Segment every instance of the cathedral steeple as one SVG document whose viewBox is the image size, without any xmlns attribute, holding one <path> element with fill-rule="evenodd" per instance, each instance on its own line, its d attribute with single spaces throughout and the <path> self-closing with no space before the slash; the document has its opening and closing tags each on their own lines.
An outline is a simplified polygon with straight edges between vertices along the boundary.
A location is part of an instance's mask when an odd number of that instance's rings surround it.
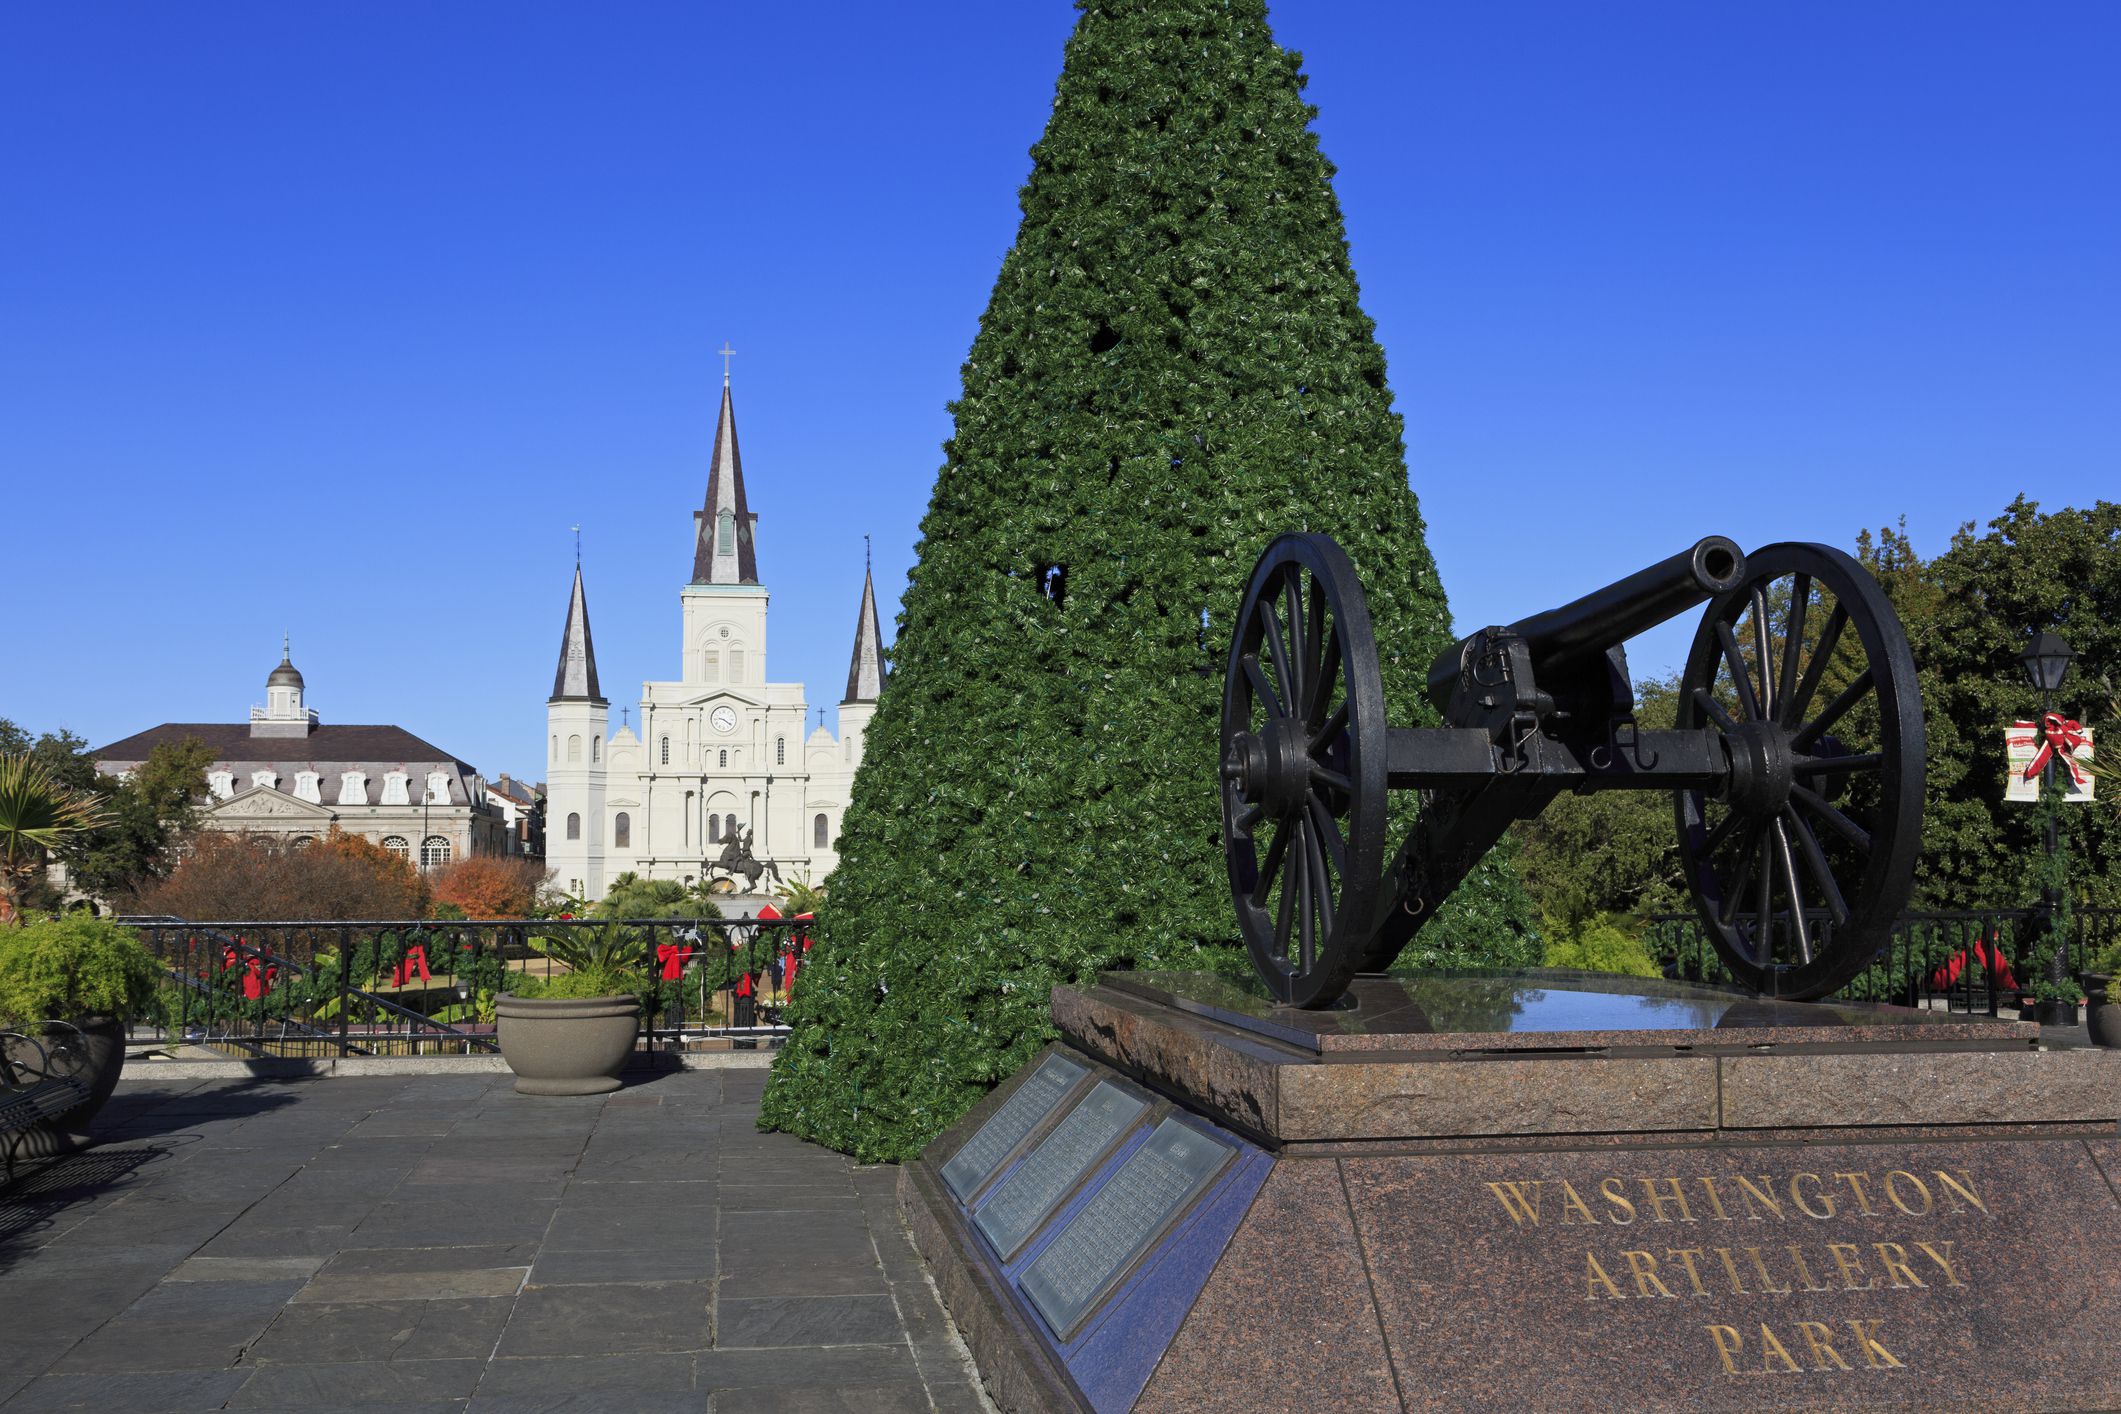
<svg viewBox="0 0 2121 1414">
<path fill-rule="evenodd" d="M 880 694 L 883 678 L 881 640 L 871 572 L 865 562 L 865 576 L 844 703 L 873 703 Z"/>
<path fill-rule="evenodd" d="M 600 707 L 608 705 L 600 692 L 581 568 L 578 560 L 575 570 L 570 601 L 557 668 L 553 693 L 550 702 L 585 701 Z"/>
<path fill-rule="evenodd" d="M 755 550 L 755 517 L 748 509 L 726 364 L 725 375 L 704 510 L 696 513 L 696 548 L 692 582 L 696 584 L 758 584 Z"/>
</svg>

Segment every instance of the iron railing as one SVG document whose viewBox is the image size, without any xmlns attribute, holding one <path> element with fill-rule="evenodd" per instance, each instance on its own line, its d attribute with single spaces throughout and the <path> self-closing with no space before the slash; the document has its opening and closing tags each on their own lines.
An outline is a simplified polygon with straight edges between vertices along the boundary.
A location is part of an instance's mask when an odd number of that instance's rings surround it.
<svg viewBox="0 0 2121 1414">
<path fill-rule="evenodd" d="M 1836 994 L 1846 999 L 1931 1007 L 1941 1002 L 1950 1009 L 1996 1015 L 2029 993 L 2043 964 L 2051 929 L 2051 914 L 2036 908 L 1918 912 L 1901 915 L 1872 964 Z M 1725 983 L 1730 980 L 1696 914 L 1654 914 L 1646 918 L 1645 942 L 1669 977 Z M 2085 972 L 2089 960 L 2121 938 L 2121 909 L 2073 909 L 2067 936 L 2066 970 L 2072 977 Z M 1815 941 L 1831 938 L 1831 918 L 1807 914 L 1807 929 Z"/>
<path fill-rule="evenodd" d="M 492 1000 L 501 993 L 522 989 L 524 977 L 546 980 L 567 975 L 556 942 L 613 928 L 647 976 L 639 1047 L 657 1050 L 773 1047 L 787 1032 L 779 1017 L 811 923 L 794 919 L 209 921 L 129 919 L 165 970 L 155 1007 L 135 1039 L 202 1046 L 252 1057 L 398 1056 L 494 1052 L 498 1047 Z"/>
</svg>

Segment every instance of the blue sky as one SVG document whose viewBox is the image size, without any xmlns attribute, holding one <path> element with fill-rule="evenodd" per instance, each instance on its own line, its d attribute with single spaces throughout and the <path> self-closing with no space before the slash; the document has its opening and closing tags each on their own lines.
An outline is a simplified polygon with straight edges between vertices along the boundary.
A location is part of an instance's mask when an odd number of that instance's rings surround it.
<svg viewBox="0 0 2121 1414">
<path fill-rule="evenodd" d="M 0 448 L 13 586 L 0 715 L 105 741 L 165 720 L 235 720 L 258 699 L 284 628 L 327 721 L 400 722 L 487 771 L 535 775 L 578 521 L 604 685 L 615 706 L 676 669 L 677 597 L 704 482 L 723 340 L 734 344 L 737 409 L 773 608 L 770 665 L 829 707 L 841 694 L 868 532 L 888 621 L 909 564 L 963 359 L 1003 251 L 1075 11 L 1057 0 L 910 5 L 414 4 L 15 5 L 1 13 Z M 1303 51 L 1358 270 L 1408 426 L 1410 470 L 1461 628 L 1510 619 L 1614 578 L 1706 534 L 1837 542 L 1901 516 L 1925 552 L 2022 491 L 2055 506 L 2121 491 L 2121 10 L 2105 4 L 1393 4 L 1284 0 L 1271 11 L 1279 40 Z M 1680 628 L 1639 643 L 1638 668 L 1663 668 L 1684 650 Z"/>
</svg>

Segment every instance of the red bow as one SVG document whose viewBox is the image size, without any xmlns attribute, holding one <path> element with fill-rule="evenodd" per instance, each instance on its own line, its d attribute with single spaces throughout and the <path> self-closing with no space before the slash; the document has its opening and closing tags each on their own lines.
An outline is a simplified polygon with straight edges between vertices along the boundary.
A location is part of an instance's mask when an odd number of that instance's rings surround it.
<svg viewBox="0 0 2121 1414">
<path fill-rule="evenodd" d="M 407 948 L 396 969 L 395 984 L 401 988 L 409 982 L 415 967 L 421 980 L 426 981 L 431 978 L 424 944 L 415 943 Z"/>
<path fill-rule="evenodd" d="M 2005 991 L 2017 991 L 2018 987 L 2009 962 L 2000 947 L 1986 939 L 1976 940 L 1970 949 L 1963 949 L 1945 960 L 1932 974 L 1930 985 L 1931 991 L 1947 991 L 1957 983 L 1971 960 L 1979 962 L 1993 973 L 1996 986 Z"/>
<path fill-rule="evenodd" d="M 246 999 L 261 999 L 276 981 L 277 966 L 263 963 L 261 959 L 250 958 L 242 984 L 243 993 Z"/>
<path fill-rule="evenodd" d="M 2039 775 L 2050 759 L 2058 759 L 2069 773 L 2073 784 L 2082 786 L 2088 778 L 2084 769 L 2074 758 L 2074 752 L 2091 744 L 2080 722 L 2050 711 L 2043 716 L 2036 735 L 2014 741 L 2014 745 L 2037 745 L 2037 751 L 2023 773 L 2023 779 L 2030 781 Z M 2022 722 L 2014 725 L 2031 731 L 2032 723 Z"/>
<path fill-rule="evenodd" d="M 689 945 L 682 948 L 670 943 L 658 943 L 656 951 L 657 960 L 661 965 L 661 976 L 663 980 L 679 980 L 686 963 L 694 951 Z"/>
<path fill-rule="evenodd" d="M 751 974 L 747 971 L 741 974 L 735 993 L 740 997 L 749 997 L 753 995 L 753 987 Z"/>
</svg>

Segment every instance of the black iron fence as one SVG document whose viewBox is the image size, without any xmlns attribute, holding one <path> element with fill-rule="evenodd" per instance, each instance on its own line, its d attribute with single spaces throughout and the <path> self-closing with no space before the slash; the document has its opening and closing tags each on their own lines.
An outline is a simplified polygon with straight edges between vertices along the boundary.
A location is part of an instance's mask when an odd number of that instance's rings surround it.
<svg viewBox="0 0 2121 1414">
<path fill-rule="evenodd" d="M 799 978 L 809 920 L 718 918 L 637 920 L 387 920 L 308 922 L 129 920 L 165 969 L 153 1013 L 139 1020 L 147 1039 L 255 1056 L 322 1057 L 467 1054 L 496 1051 L 495 1000 L 501 993 L 535 993 L 573 970 L 567 959 L 598 951 L 643 975 L 641 1048 L 664 1050 L 773 1046 L 787 1033 L 780 1014 Z"/>
<path fill-rule="evenodd" d="M 2041 908 L 1924 912 L 1901 915 L 1872 965 L 1838 992 L 1843 998 L 1921 1006 L 1943 1003 L 1954 1010 L 1997 1014 L 2029 994 L 2050 945 L 2051 916 Z M 1725 983 L 1730 980 L 1696 914 L 1659 914 L 1648 917 L 1645 941 L 1669 977 Z M 2073 909 L 2066 940 L 2066 971 L 2073 976 L 2084 973 L 2093 959 L 2121 938 L 2121 909 Z M 1807 918 L 1808 932 L 1817 940 L 1831 939 L 1832 920 L 1823 914 Z"/>
</svg>

